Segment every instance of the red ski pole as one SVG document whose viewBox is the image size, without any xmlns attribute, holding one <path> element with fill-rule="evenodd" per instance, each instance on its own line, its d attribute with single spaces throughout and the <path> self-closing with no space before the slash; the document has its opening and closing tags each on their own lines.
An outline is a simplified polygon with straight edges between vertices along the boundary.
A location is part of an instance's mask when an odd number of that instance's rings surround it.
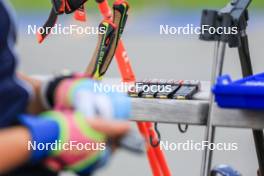
<svg viewBox="0 0 264 176">
<path fill-rule="evenodd" d="M 170 170 L 167 164 L 164 154 L 160 148 L 159 144 L 158 146 L 154 147 L 150 146 L 154 149 L 154 152 L 156 156 L 158 162 L 161 170 L 164 176 L 169 176 L 171 175 Z M 153 124 L 150 122 L 145 122 L 147 128 L 149 132 L 149 136 L 152 136 L 153 137 L 153 141 L 154 143 L 158 143 L 160 139 L 159 138 L 157 135 L 157 134 L 153 128 Z"/>
<path fill-rule="evenodd" d="M 147 144 L 147 154 L 150 165 L 154 176 L 170 176 L 171 174 L 164 155 L 162 151 L 161 151 L 159 147 L 153 147 L 149 144 Z M 135 76 L 131 67 L 131 65 L 126 51 L 123 44 L 122 40 L 120 38 L 120 40 L 117 47 L 115 55 L 123 81 L 126 82 L 135 82 Z M 150 135 L 156 136 L 153 126 L 150 122 L 137 122 L 137 125 L 141 133 L 148 142 L 150 138 Z M 104 18 L 109 19 L 113 18 L 112 17 L 112 13 L 109 5 L 107 1 L 108 0 L 97 0 L 100 11 Z M 122 0 L 118 0 L 114 3 L 118 3 L 122 2 Z"/>
<path fill-rule="evenodd" d="M 146 146 L 147 155 L 148 159 L 152 172 L 153 176 L 163 176 L 162 171 L 159 164 L 157 156 L 156 156 L 154 148 L 148 143 L 147 142 Z M 146 122 L 137 122 L 137 125 L 139 130 L 141 134 L 146 140 L 147 141 L 149 140 L 149 135 L 150 137 L 149 131 L 147 129 Z"/>
</svg>

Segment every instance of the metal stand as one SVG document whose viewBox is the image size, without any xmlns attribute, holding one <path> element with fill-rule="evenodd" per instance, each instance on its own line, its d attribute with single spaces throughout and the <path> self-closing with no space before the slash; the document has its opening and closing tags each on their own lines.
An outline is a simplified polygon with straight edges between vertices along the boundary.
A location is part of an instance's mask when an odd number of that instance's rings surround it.
<svg viewBox="0 0 264 176">
<path fill-rule="evenodd" d="M 241 45 L 238 49 L 241 65 L 243 78 L 244 77 L 249 76 L 253 74 L 253 71 L 250 56 L 249 48 L 248 43 L 248 39 L 247 35 L 245 31 L 242 31 L 241 37 L 241 41 L 242 41 Z M 256 151 L 258 159 L 259 167 L 259 176 L 264 176 L 264 140 L 263 130 L 252 130 L 256 149 Z"/>
<path fill-rule="evenodd" d="M 205 34 L 201 34 L 200 39 L 208 41 L 217 41 L 215 52 L 215 59 L 213 63 L 212 79 L 211 83 L 214 85 L 216 78 L 222 74 L 222 71 L 224 60 L 225 49 L 227 44 L 231 47 L 237 47 L 238 49 L 241 65 L 242 73 L 243 77 L 245 77 L 253 74 L 248 44 L 248 39 L 246 34 L 246 30 L 248 18 L 248 13 L 247 9 L 251 1 L 252 0 L 234 0 L 225 7 L 225 8 L 220 11 L 206 10 L 203 11 L 202 21 L 202 25 L 209 25 L 215 27 L 237 27 L 238 31 L 238 34 L 222 34 L 222 35 L 206 33 Z M 253 130 L 253 132 L 259 165 L 259 172 L 260 176 L 264 176 L 264 138 L 262 130 Z M 206 141 L 213 143 L 215 134 L 215 127 L 213 124 L 213 115 L 212 110 L 214 102 L 214 97 L 212 94 L 210 98 L 209 111 L 209 116 L 207 122 L 207 128 L 205 138 Z M 208 148 L 206 148 L 203 156 L 201 172 L 201 176 L 209 176 L 210 174 L 212 159 L 213 152 Z"/>
<path fill-rule="evenodd" d="M 226 46 L 226 44 L 227 43 L 218 41 L 215 46 L 215 58 L 213 62 L 213 68 L 211 81 L 212 87 L 215 83 L 215 78 L 221 75 L 222 73 L 223 65 L 224 61 L 224 57 Z M 212 94 L 210 95 L 209 106 L 209 115 L 207 121 L 207 127 L 205 137 L 206 141 L 211 142 L 209 143 L 214 143 L 215 135 L 215 128 L 212 124 L 213 117 L 212 114 L 212 110 L 214 102 L 214 95 Z M 201 176 L 205 176 L 209 175 L 211 169 L 212 153 L 214 152 L 207 147 L 206 146 L 202 160 Z"/>
</svg>

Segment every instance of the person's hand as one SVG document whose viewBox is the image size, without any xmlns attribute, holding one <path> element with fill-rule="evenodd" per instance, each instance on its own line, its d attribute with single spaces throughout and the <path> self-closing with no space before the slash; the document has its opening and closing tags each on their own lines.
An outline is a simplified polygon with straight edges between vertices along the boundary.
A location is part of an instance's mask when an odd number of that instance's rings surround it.
<svg viewBox="0 0 264 176">
<path fill-rule="evenodd" d="M 46 157 L 48 157 L 46 161 L 47 166 L 53 170 L 57 171 L 62 170 L 70 170 L 80 174 L 89 174 L 91 173 L 105 164 L 111 154 L 111 149 L 108 144 L 108 140 L 119 138 L 128 132 L 130 128 L 128 124 L 123 122 L 116 122 L 107 120 L 100 118 L 95 119 L 87 118 L 80 113 L 67 110 L 63 111 L 51 111 L 41 114 L 39 118 L 27 116 L 22 116 L 21 119 L 22 123 L 30 130 L 31 136 L 31 141 L 29 146 L 32 153 L 31 157 L 31 161 L 37 161 Z"/>
<path fill-rule="evenodd" d="M 99 82 L 93 80 L 87 79 L 78 79 L 70 78 L 64 80 L 58 85 L 56 89 L 54 103 L 61 108 L 73 108 L 78 111 L 84 114 L 88 117 L 98 117 L 115 120 L 124 120 L 128 119 L 130 115 L 131 103 L 130 98 L 126 95 L 122 93 L 118 93 L 113 90 L 104 93 L 105 88 L 111 88 L 111 85 L 105 85 Z"/>
<path fill-rule="evenodd" d="M 46 93 L 53 96 L 48 96 L 51 103 L 60 109 L 73 109 L 84 114 L 88 118 L 101 118 L 107 120 L 115 121 L 126 120 L 130 117 L 131 103 L 130 98 L 126 95 L 121 93 L 113 92 L 102 92 L 103 90 L 109 90 L 109 89 L 109 85 L 104 85 L 97 81 L 85 78 L 78 79 L 72 77 L 58 78 L 51 82 L 47 89 L 50 93 Z M 144 148 L 145 142 L 143 138 L 135 131 L 131 130 L 121 138 L 111 141 L 116 146 L 121 147 L 134 153 L 140 154 L 144 152 Z M 108 88 L 108 89 L 104 89 L 104 86 Z"/>
<path fill-rule="evenodd" d="M 114 92 L 114 90 L 110 91 L 109 89 L 112 86 L 102 84 L 102 83 L 86 79 L 83 79 L 82 81 L 74 79 L 66 79 L 60 83 L 56 92 L 56 100 L 57 100 L 56 104 L 61 105 L 65 108 L 70 107 L 83 114 L 88 118 L 101 118 L 112 121 L 123 121 L 127 120 L 130 116 L 131 102 L 130 98 L 126 95 L 122 93 Z M 144 152 L 145 140 L 141 137 L 139 133 L 131 129 L 128 133 L 122 136 L 122 138 L 112 139 L 113 146 L 117 146 L 137 154 L 141 154 Z M 109 90 L 108 92 L 103 92 L 103 90 Z M 65 107 L 65 102 L 69 102 L 67 103 Z M 103 89 L 106 87 L 107 89 Z"/>
</svg>

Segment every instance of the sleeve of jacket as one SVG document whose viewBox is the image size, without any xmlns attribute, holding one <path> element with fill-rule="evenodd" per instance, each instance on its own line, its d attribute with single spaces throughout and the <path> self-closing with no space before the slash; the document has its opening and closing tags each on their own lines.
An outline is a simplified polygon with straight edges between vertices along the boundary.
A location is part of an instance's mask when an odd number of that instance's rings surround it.
<svg viewBox="0 0 264 176">
<path fill-rule="evenodd" d="M 23 113 L 26 109 L 31 93 L 31 87 L 16 77 L 17 56 L 14 50 L 15 45 L 16 41 L 16 28 L 15 24 L 14 17 L 12 10 L 5 0 L 0 0 L 0 17 L 1 15 L 0 26 L 1 31 L 0 34 L 0 128 L 7 126 L 11 124 L 15 121 L 19 114 Z"/>
</svg>

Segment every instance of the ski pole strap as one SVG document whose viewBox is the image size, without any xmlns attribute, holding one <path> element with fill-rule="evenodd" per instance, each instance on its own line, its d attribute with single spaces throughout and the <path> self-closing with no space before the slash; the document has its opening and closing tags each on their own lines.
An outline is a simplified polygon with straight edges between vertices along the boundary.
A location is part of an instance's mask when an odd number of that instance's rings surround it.
<svg viewBox="0 0 264 176">
<path fill-rule="evenodd" d="M 51 29 L 55 26 L 58 16 L 58 15 L 65 14 L 63 13 L 69 14 L 75 11 L 76 11 L 76 14 L 74 15 L 75 19 L 82 21 L 85 21 L 86 17 L 85 13 L 84 4 L 87 0 L 52 0 L 52 8 L 50 12 L 49 16 L 47 20 L 43 26 L 44 31 L 41 33 L 38 32 L 37 34 L 38 42 L 41 43 L 43 42 L 46 37 L 50 34 Z"/>
<path fill-rule="evenodd" d="M 38 30 L 37 36 L 38 42 L 41 43 L 43 42 L 46 37 L 47 37 L 50 32 L 52 28 L 53 27 L 55 26 L 58 16 L 54 9 L 55 8 L 52 8 L 49 15 L 48 19 L 43 26 L 43 30 L 45 30 L 41 33 L 40 34 Z"/>
<path fill-rule="evenodd" d="M 82 22 L 86 21 L 86 14 L 84 5 L 81 5 L 83 6 L 79 6 L 81 7 L 77 9 L 74 14 L 74 18 L 79 21 L 84 21 Z"/>
<path fill-rule="evenodd" d="M 96 79 L 101 79 L 102 77 L 106 72 L 112 60 L 116 50 L 119 40 L 124 29 L 127 17 L 127 13 L 129 8 L 127 2 L 123 2 L 120 4 L 114 4 L 114 14 L 113 23 L 109 20 L 105 20 L 100 24 L 99 28 L 105 27 L 105 33 L 99 35 L 97 46 L 91 61 L 86 71 L 86 73 Z"/>
</svg>

